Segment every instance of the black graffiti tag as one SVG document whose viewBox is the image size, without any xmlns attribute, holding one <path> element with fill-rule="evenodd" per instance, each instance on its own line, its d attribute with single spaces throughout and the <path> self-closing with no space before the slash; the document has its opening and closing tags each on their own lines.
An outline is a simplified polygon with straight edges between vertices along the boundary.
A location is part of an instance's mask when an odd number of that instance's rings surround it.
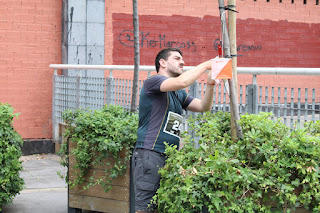
<svg viewBox="0 0 320 213">
<path fill-rule="evenodd" d="M 262 45 L 238 45 L 237 50 L 238 52 L 242 51 L 246 52 L 247 51 L 253 51 L 262 50 Z M 215 50 L 218 51 L 218 45 L 221 45 L 221 43 L 220 39 L 215 39 L 213 45 Z"/>
<path fill-rule="evenodd" d="M 249 46 L 251 45 L 240 45 L 237 47 L 237 51 L 251 51 L 262 50 L 262 45 L 256 45 L 258 46 L 253 45 Z"/>
<path fill-rule="evenodd" d="M 124 30 L 120 33 L 119 38 L 119 40 L 122 45 L 128 47 L 133 47 L 134 45 L 134 34 L 132 30 Z"/>
<path fill-rule="evenodd" d="M 214 43 L 213 44 L 215 50 L 218 51 L 218 46 L 221 45 L 222 47 L 222 44 L 220 40 L 221 39 L 215 39 Z"/>
<path fill-rule="evenodd" d="M 194 52 L 196 51 L 196 44 L 192 41 L 175 41 L 169 40 L 165 34 L 159 34 L 158 37 L 151 37 L 149 32 L 146 33 L 142 31 L 140 31 L 140 40 L 139 45 L 142 47 L 149 47 L 153 48 L 157 47 L 162 48 L 173 47 L 183 49 L 189 49 Z M 134 45 L 134 34 L 132 30 L 130 30 L 126 29 L 121 32 L 119 36 L 119 41 L 123 46 L 128 47 L 133 47 Z"/>
</svg>

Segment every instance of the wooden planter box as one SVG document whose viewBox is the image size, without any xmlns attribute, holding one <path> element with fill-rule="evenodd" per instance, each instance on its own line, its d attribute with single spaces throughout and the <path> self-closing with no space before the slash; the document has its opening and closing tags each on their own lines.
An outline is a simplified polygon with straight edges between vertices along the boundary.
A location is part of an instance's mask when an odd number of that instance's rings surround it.
<svg viewBox="0 0 320 213">
<path fill-rule="evenodd" d="M 84 190 L 82 185 L 76 186 L 73 188 L 68 187 L 68 212 L 71 213 L 80 212 L 83 210 L 88 210 L 100 212 L 113 213 L 125 213 L 134 212 L 134 207 L 130 207 L 130 197 L 134 197 L 130 193 L 130 163 L 128 163 L 128 167 L 124 175 L 122 175 L 113 180 L 111 184 L 113 188 L 106 193 L 101 185 L 97 185 L 93 186 L 88 189 Z M 85 177 L 85 181 L 84 185 L 89 182 L 88 179 L 95 171 L 95 176 L 98 177 L 104 176 L 104 167 L 100 166 L 90 167 Z M 74 167 L 76 164 L 76 159 L 74 155 L 69 155 L 69 161 L 68 172 L 70 181 L 76 179 L 73 175 L 74 171 Z M 69 152 L 76 147 L 76 143 L 70 142 L 69 140 L 68 145 Z M 105 160 L 108 162 L 112 162 L 114 159 L 110 158 Z M 62 133 L 65 127 L 62 127 Z"/>
</svg>

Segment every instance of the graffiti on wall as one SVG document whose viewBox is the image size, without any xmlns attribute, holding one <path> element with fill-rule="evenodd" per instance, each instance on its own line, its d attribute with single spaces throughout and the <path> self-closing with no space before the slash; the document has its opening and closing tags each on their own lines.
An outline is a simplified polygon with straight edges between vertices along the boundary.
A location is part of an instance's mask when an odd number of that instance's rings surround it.
<svg viewBox="0 0 320 213">
<path fill-rule="evenodd" d="M 237 46 L 237 50 L 238 52 L 242 51 L 244 52 L 251 51 L 257 51 L 262 50 L 262 45 L 239 45 Z M 217 52 L 218 50 L 218 45 L 221 45 L 221 43 L 220 39 L 215 39 L 215 41 L 213 43 L 214 48 Z"/>
<path fill-rule="evenodd" d="M 158 37 L 154 37 L 150 36 L 150 32 L 148 32 L 140 31 L 140 46 L 143 47 L 155 48 L 157 47 L 161 49 L 171 47 L 183 49 L 189 49 L 193 52 L 195 52 L 197 48 L 196 47 L 195 43 L 192 41 L 178 41 L 170 40 L 166 34 L 159 34 Z M 134 34 L 132 30 L 127 29 L 122 31 L 119 35 L 119 41 L 123 46 L 128 47 L 133 47 L 134 45 Z"/>
<path fill-rule="evenodd" d="M 171 47 L 191 50 L 192 52 L 196 52 L 197 50 L 197 46 L 195 42 L 193 41 L 180 41 L 170 40 L 166 34 L 160 34 L 157 36 L 151 36 L 151 33 L 149 32 L 140 31 L 140 39 L 139 43 L 141 47 L 154 48 L 159 48 L 159 49 Z M 119 34 L 119 41 L 123 47 L 134 47 L 134 33 L 132 30 L 126 29 Z M 238 52 L 243 51 L 243 52 L 254 51 L 258 51 L 262 50 L 262 45 L 249 45 L 241 44 L 237 46 L 237 50 Z M 218 47 L 219 43 L 221 46 L 221 42 L 220 39 L 215 39 L 213 43 L 213 48 L 217 51 L 218 51 Z"/>
</svg>

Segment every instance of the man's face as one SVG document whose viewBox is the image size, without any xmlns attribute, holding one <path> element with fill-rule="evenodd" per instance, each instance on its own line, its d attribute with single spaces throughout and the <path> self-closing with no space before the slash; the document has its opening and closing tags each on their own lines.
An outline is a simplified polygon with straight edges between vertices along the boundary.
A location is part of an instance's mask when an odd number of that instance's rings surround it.
<svg viewBox="0 0 320 213">
<path fill-rule="evenodd" d="M 175 77 L 176 77 L 182 74 L 183 72 L 183 68 L 184 62 L 182 57 L 180 53 L 175 51 L 172 51 L 166 62 L 167 64 L 167 71 L 170 76 Z"/>
</svg>

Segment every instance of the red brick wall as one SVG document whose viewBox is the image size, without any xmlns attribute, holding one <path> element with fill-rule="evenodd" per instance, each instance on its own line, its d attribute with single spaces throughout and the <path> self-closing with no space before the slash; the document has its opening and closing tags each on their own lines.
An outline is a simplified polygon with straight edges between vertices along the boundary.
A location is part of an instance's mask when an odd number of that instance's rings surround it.
<svg viewBox="0 0 320 213">
<path fill-rule="evenodd" d="M 238 66 L 243 67 L 320 67 L 320 24 L 292 23 L 294 22 L 262 20 L 248 19 L 246 20 L 237 20 L 237 44 L 238 54 L 241 55 L 238 59 Z M 154 58 L 157 52 L 163 48 L 170 47 L 178 47 L 183 51 L 186 64 L 192 66 L 210 58 L 215 57 L 218 53 L 215 45 L 221 36 L 220 33 L 220 21 L 218 17 L 208 16 L 201 18 L 175 15 L 171 16 L 157 16 L 146 15 L 139 16 L 140 38 L 141 64 L 146 65 L 154 64 Z M 114 39 L 113 64 L 133 64 L 133 40 L 132 15 L 128 14 L 113 14 L 113 27 Z"/>
<path fill-rule="evenodd" d="M 61 51 L 60 47 L 61 41 L 61 14 L 62 8 L 61 1 L 51 0 L 37 0 L 31 1 L 16 0 L 12 1 L 0 1 L 0 102 L 6 102 L 12 105 L 16 112 L 20 113 L 19 118 L 14 121 L 14 126 L 24 138 L 52 138 L 51 120 L 52 84 L 52 78 L 53 70 L 49 69 L 49 64 L 54 63 L 61 63 Z"/>
<path fill-rule="evenodd" d="M 299 23 L 293 22 L 249 19 L 243 20 L 238 18 L 237 23 L 237 40 L 238 58 L 238 67 L 320 67 L 320 24 Z M 202 18 L 196 17 L 172 15 L 173 16 L 139 15 L 141 65 L 153 65 L 155 56 L 160 49 L 167 47 L 179 47 L 183 52 L 186 65 L 193 66 L 214 57 L 218 54 L 216 46 L 221 36 L 220 29 L 220 17 L 206 16 Z M 113 13 L 113 30 L 114 36 L 113 49 L 113 64 L 133 64 L 134 60 L 132 14 L 123 14 Z M 260 84 L 264 85 L 297 87 L 312 87 L 319 88 L 320 84 L 319 78 L 311 77 L 302 77 L 299 79 L 295 76 L 264 76 L 258 78 Z M 252 79 L 250 75 L 239 75 L 239 83 L 244 84 L 250 83 Z"/>
<path fill-rule="evenodd" d="M 316 5 L 316 0 L 307 0 L 305 5 L 302 0 L 296 0 L 293 4 L 291 0 L 276 1 L 258 0 L 238 0 L 236 3 L 236 9 L 240 12 L 236 14 L 238 21 L 241 20 L 245 22 L 249 19 L 252 19 L 258 21 L 284 21 L 292 24 L 297 23 L 303 23 L 307 24 L 320 23 L 319 9 L 320 5 Z M 144 0 L 138 3 L 139 16 L 157 16 L 170 17 L 174 15 L 197 18 L 201 19 L 206 16 L 219 17 L 218 5 L 218 1 L 206 0 L 185 1 L 185 0 L 172 1 L 168 0 Z M 113 44 L 117 38 L 114 34 L 113 30 L 115 26 L 113 13 L 119 13 L 132 15 L 132 0 L 120 0 L 118 1 L 106 0 L 106 55 L 105 60 L 107 65 L 113 62 L 114 49 Z M 132 21 L 130 21 L 126 24 L 132 27 Z M 184 25 L 189 23 L 180 22 L 180 25 Z M 147 27 L 156 28 L 156 25 L 152 25 Z M 227 0 L 224 1 L 227 5 Z"/>
</svg>

